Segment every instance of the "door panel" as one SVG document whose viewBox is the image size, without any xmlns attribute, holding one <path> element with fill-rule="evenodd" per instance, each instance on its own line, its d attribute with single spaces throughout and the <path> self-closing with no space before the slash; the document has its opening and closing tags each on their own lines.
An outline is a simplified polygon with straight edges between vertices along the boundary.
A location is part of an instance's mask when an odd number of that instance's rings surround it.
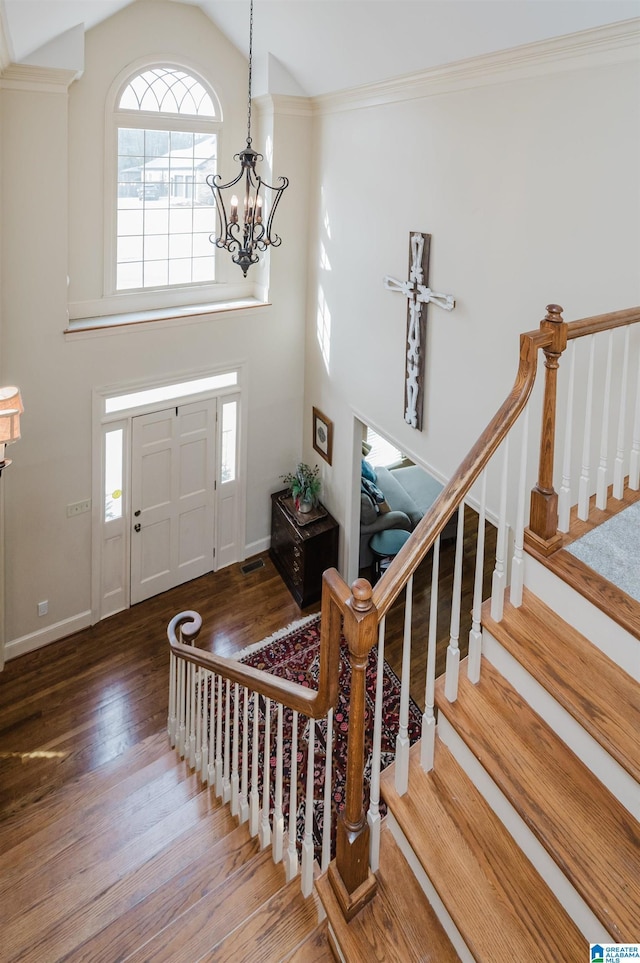
<svg viewBox="0 0 640 963">
<path fill-rule="evenodd" d="M 210 571 L 213 567 L 216 400 L 212 399 L 132 418 L 132 476 L 131 603 L 137 602 Z"/>
</svg>

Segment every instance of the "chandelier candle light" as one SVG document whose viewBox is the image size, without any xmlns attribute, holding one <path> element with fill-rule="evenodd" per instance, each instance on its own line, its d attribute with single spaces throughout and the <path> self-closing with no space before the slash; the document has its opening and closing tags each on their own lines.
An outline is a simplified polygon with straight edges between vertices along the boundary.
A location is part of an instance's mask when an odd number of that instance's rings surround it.
<svg viewBox="0 0 640 963">
<path fill-rule="evenodd" d="M 253 30 L 253 0 L 251 0 L 250 13 L 248 86 L 248 122 L 246 147 L 233 158 L 240 163 L 240 173 L 232 180 L 225 184 L 220 184 L 221 174 L 209 175 L 206 180 L 214 195 L 219 219 L 219 232 L 214 241 L 215 245 L 232 253 L 232 260 L 241 267 L 245 277 L 250 266 L 258 262 L 260 252 L 265 252 L 268 246 L 279 247 L 282 239 L 272 231 L 274 215 L 281 196 L 289 183 L 288 177 L 279 177 L 279 186 L 268 185 L 256 171 L 256 162 L 264 160 L 263 156 L 252 148 L 251 126 L 252 52 Z M 222 191 L 232 188 L 244 180 L 244 195 L 241 219 L 238 214 L 239 202 L 236 194 L 232 194 L 230 200 L 229 217 L 226 211 Z M 275 193 L 265 225 L 263 217 L 263 197 L 261 193 L 263 188 Z"/>
</svg>

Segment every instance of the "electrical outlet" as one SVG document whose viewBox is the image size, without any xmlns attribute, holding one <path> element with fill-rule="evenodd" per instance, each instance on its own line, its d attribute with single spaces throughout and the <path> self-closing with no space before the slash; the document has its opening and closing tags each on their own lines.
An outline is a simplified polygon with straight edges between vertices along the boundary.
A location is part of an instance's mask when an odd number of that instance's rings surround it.
<svg viewBox="0 0 640 963">
<path fill-rule="evenodd" d="M 45 616 L 48 612 L 48 599 L 43 601 L 39 602 L 37 607 L 38 609 L 38 616 Z"/>
<path fill-rule="evenodd" d="M 71 517 L 83 513 L 89 512 L 91 508 L 91 500 L 85 500 L 67 505 L 67 517 Z"/>
</svg>

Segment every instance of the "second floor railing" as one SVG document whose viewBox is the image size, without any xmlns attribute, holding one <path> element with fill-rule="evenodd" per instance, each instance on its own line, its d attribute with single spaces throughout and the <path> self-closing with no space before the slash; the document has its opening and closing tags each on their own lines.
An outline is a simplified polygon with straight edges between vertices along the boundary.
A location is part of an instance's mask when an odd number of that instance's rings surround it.
<svg viewBox="0 0 640 963">
<path fill-rule="evenodd" d="M 395 744 L 396 788 L 403 794 L 408 785 L 412 672 L 419 662 L 424 683 L 420 760 L 426 771 L 434 766 L 436 649 L 444 610 L 447 618 L 445 698 L 456 700 L 462 655 L 468 650 L 466 672 L 473 683 L 481 671 L 481 611 L 487 556 L 485 537 L 489 513 L 497 529 L 491 589 L 491 616 L 500 621 L 507 596 L 515 607 L 522 603 L 526 543 L 545 556 L 560 548 L 572 504 L 583 518 L 593 503 L 602 508 L 609 494 L 620 500 L 627 489 L 639 489 L 640 446 L 640 307 L 566 324 L 559 306 L 550 304 L 539 329 L 521 335 L 518 372 L 509 395 L 374 588 L 361 578 L 350 588 L 334 569 L 324 573 L 321 618 L 320 676 L 317 692 L 229 659 L 220 658 L 193 647 L 199 620 L 195 613 L 181 613 L 169 626 L 172 661 L 169 731 L 173 742 L 260 838 L 263 845 L 272 844 L 275 859 L 284 859 L 289 878 L 301 868 L 303 893 L 312 892 L 315 856 L 310 834 L 315 809 L 326 815 L 319 864 L 327 872 L 346 918 L 351 918 L 375 892 L 382 812 L 380 807 L 381 731 L 387 618 L 399 607 L 403 612 L 401 695 Z M 342 635 L 346 641 L 351 668 L 346 794 L 336 830 L 335 859 L 329 858 L 331 773 L 323 766 L 332 754 L 316 752 L 313 732 L 320 719 L 330 747 Z M 298 716 L 286 735 L 283 706 L 309 719 L 306 757 L 307 775 L 304 802 L 298 801 L 296 774 L 282 772 L 283 740 L 298 740 Z M 458 514 L 452 578 L 441 578 L 441 534 L 450 518 Z M 472 573 L 471 618 L 467 638 L 461 638 L 463 569 Z M 465 542 L 465 506 L 478 513 L 477 542 L 471 549 Z M 532 397 L 541 352 L 544 368 L 542 390 Z M 367 666 L 375 661 L 375 691 L 367 693 Z M 566 346 L 572 343 L 566 381 L 559 378 Z M 372 751 L 365 760 L 365 724 L 373 727 Z M 540 419 L 540 435 L 530 432 L 532 414 Z M 367 695 L 374 700 L 373 718 L 366 721 Z M 287 758 L 299 758 L 299 746 L 288 744 Z M 538 449 L 537 464 L 530 453 Z"/>
</svg>

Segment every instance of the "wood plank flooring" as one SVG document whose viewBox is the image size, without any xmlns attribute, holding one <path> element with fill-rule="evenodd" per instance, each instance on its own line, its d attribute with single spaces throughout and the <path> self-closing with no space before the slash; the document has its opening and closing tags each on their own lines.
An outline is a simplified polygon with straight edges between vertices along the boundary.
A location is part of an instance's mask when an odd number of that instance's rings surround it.
<svg viewBox="0 0 640 963">
<path fill-rule="evenodd" d="M 0 676 L 0 820 L 72 779 L 108 763 L 166 726 L 169 660 L 166 627 L 173 615 L 185 609 L 196 609 L 204 619 L 199 645 L 227 656 L 267 636 L 300 617 L 301 612 L 266 555 L 264 566 L 244 576 L 238 564 L 171 590 L 60 641 L 8 662 Z"/>
<path fill-rule="evenodd" d="M 238 564 L 180 586 L 69 637 L 7 663 L 0 675 L 0 832 L 3 819 L 69 781 L 113 761 L 166 726 L 168 671 L 167 623 L 177 613 L 188 608 L 199 612 L 204 622 L 198 645 L 228 657 L 305 615 L 319 610 L 319 604 L 300 610 L 265 552 L 260 558 L 264 564 L 245 575 Z M 416 641 L 412 657 L 412 694 L 421 708 L 424 700 L 424 665 L 430 591 L 430 557 L 421 566 L 414 580 L 413 621 Z M 451 592 L 454 542 L 442 546 L 438 622 L 438 671 L 443 667 L 449 636 L 448 600 Z M 465 513 L 465 560 L 463 570 L 461 648 L 464 654 L 470 619 L 477 515 L 468 508 Z M 401 598 L 387 617 L 387 658 L 398 675 L 401 670 L 404 603 Z M 487 586 L 494 558 L 495 530 L 487 525 Z"/>
</svg>

